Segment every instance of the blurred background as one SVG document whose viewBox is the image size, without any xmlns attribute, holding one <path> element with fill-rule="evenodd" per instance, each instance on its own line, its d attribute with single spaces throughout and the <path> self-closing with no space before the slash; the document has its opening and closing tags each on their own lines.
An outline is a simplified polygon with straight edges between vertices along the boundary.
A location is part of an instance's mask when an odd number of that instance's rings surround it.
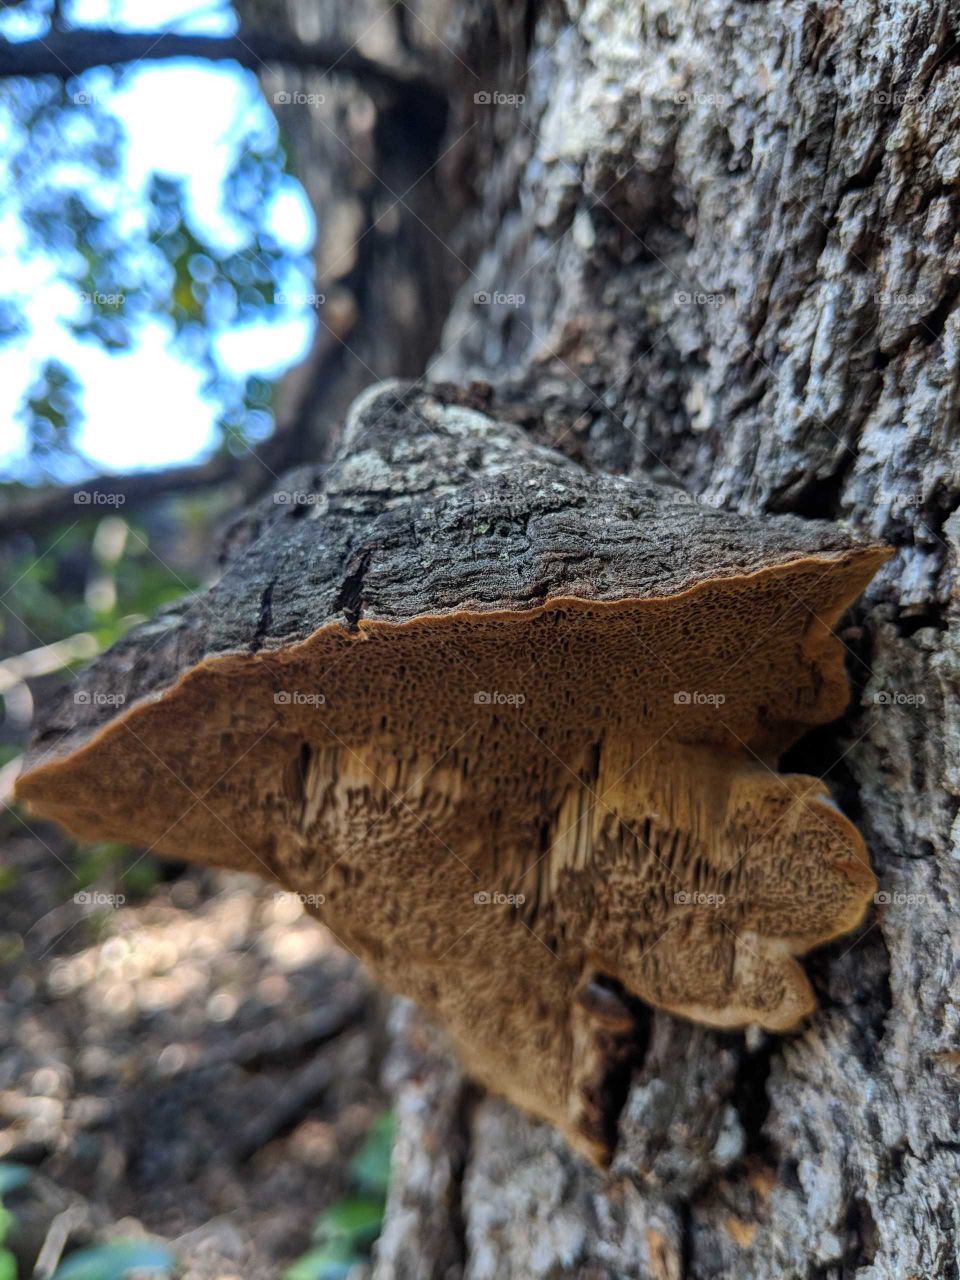
<svg viewBox="0 0 960 1280">
<path fill-rule="evenodd" d="M 464 267 L 448 233 L 469 192 L 454 147 L 443 153 L 447 109 L 436 76 L 422 73 L 438 50 L 429 25 L 401 4 L 357 3 L 345 17 L 331 4 L 129 0 L 23 0 L 0 7 L 0 841 L 0 1280 L 36 1275 L 108 1280 L 138 1266 L 161 1276 L 315 1279 L 363 1275 L 379 1225 L 389 1165 L 390 1123 L 379 1089 L 383 1017 L 378 997 L 299 905 L 248 878 L 215 874 L 118 846 L 77 847 L 9 802 L 36 702 L 132 625 L 215 576 L 222 533 L 232 514 L 294 464 L 325 459 L 347 403 L 372 380 L 424 372 Z"/>
</svg>

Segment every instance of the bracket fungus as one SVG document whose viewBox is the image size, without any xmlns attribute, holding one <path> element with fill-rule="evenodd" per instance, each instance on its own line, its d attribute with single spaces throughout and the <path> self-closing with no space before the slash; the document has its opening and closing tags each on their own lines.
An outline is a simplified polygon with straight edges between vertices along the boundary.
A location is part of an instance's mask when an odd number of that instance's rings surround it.
<svg viewBox="0 0 960 1280">
<path fill-rule="evenodd" d="M 862 839 L 816 778 L 776 772 L 778 756 L 808 729 L 838 717 L 849 699 L 841 645 L 832 628 L 888 552 L 826 522 L 724 513 L 669 487 L 589 473 L 449 387 L 390 383 L 370 389 L 353 405 L 333 464 L 299 471 L 234 527 L 229 568 L 209 591 L 129 632 L 44 714 L 17 788 L 18 797 L 80 838 L 125 841 L 212 865 L 263 872 L 301 896 L 386 987 L 413 997 L 445 1027 L 477 1080 L 559 1127 L 575 1147 L 602 1163 L 610 1154 L 609 1077 L 622 1065 L 633 998 L 714 1027 L 794 1028 L 815 1005 L 797 956 L 857 926 L 876 887 Z"/>
</svg>

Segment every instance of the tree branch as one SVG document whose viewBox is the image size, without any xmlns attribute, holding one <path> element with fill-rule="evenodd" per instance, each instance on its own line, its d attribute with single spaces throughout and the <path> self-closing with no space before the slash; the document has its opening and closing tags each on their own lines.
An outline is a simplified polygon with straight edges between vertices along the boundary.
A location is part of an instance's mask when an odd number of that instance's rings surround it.
<svg viewBox="0 0 960 1280">
<path fill-rule="evenodd" d="M 106 514 L 116 505 L 135 506 L 149 499 L 171 493 L 183 493 L 213 486 L 225 480 L 238 469 L 238 459 L 227 454 L 219 454 L 204 463 L 125 474 L 105 473 L 69 486 L 31 490 L 10 489 L 0 503 L 0 538 L 19 532 L 33 532 L 55 523 L 92 514 Z M 110 503 L 107 499 L 119 499 L 119 504 Z"/>
<path fill-rule="evenodd" d="M 110 511 L 106 497 L 119 496 L 127 512 L 165 495 L 201 491 L 235 479 L 247 500 L 270 486 L 277 473 L 319 455 L 317 442 L 310 439 L 310 423 L 345 358 L 341 336 L 325 324 L 318 330 L 312 350 L 297 379 L 291 405 L 281 407 L 275 432 L 247 459 L 221 453 L 201 463 L 126 474 L 105 473 L 72 485 L 38 488 L 0 486 L 0 539 L 18 533 L 36 533 L 55 524 Z M 269 63 L 349 74 L 393 92 L 393 110 L 401 112 L 414 134 L 438 139 L 446 125 L 447 103 L 441 91 L 417 75 L 385 68 L 349 48 L 326 43 L 304 44 L 256 32 L 225 38 L 180 34 L 75 30 L 16 45 L 0 38 L 0 77 L 50 74 L 65 80 L 94 66 L 156 58 L 191 57 L 213 60 L 232 59 L 254 70 Z M 356 272 L 358 289 L 375 261 L 377 240 L 371 236 L 361 248 L 357 268 L 342 282 L 348 285 Z M 81 492 L 100 495 L 89 502 L 75 498 Z"/>
<path fill-rule="evenodd" d="M 301 366 L 297 389 L 272 434 L 245 457 L 221 453 L 201 463 L 128 473 L 104 473 L 70 485 L 38 488 L 8 486 L 0 491 L 0 539 L 19 533 L 34 533 L 61 522 L 110 513 L 115 507 L 106 498 L 119 495 L 124 512 L 166 495 L 196 492 L 235 479 L 247 498 L 267 488 L 278 472 L 288 469 L 316 452 L 316 444 L 310 440 L 308 428 L 311 408 L 322 395 L 342 349 L 327 329 L 321 329 L 316 335 L 312 349 Z M 78 500 L 77 494 L 99 495 Z"/>
<path fill-rule="evenodd" d="M 16 43 L 0 38 L 0 77 L 49 75 L 65 81 L 94 67 L 176 58 L 191 58 L 212 61 L 231 60 L 257 72 L 272 63 L 326 74 L 335 73 L 351 76 L 365 86 L 385 91 L 396 97 L 412 97 L 445 113 L 447 101 L 441 91 L 418 73 L 387 67 L 367 58 L 352 47 L 338 42 L 301 43 L 257 30 L 234 36 L 212 36 L 166 32 L 118 32 L 110 30 L 77 29 L 64 32 L 51 31 L 41 39 Z"/>
</svg>

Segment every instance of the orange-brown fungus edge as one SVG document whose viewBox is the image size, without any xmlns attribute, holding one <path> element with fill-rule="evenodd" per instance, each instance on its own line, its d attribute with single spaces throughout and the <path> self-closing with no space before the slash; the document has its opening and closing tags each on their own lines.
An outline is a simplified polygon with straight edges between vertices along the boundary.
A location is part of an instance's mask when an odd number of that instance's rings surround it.
<svg viewBox="0 0 960 1280">
<path fill-rule="evenodd" d="M 263 870 L 316 904 L 316 912 L 385 986 L 411 996 L 445 1027 L 477 1080 L 559 1127 L 576 1148 L 603 1164 L 610 1155 L 603 1080 L 623 1058 L 623 1044 L 579 995 L 598 973 L 631 997 L 710 1026 L 791 1029 L 813 1010 L 814 996 L 796 956 L 857 926 L 876 888 L 863 841 L 816 778 L 777 774 L 774 761 L 805 729 L 840 715 L 848 697 L 841 645 L 831 628 L 890 552 L 866 546 L 788 560 L 747 574 L 707 579 L 670 596 L 603 601 L 557 596 L 525 610 L 460 610 L 392 623 L 363 617 L 354 633 L 335 620 L 284 649 L 207 656 L 165 689 L 137 700 L 88 737 L 32 764 L 17 783 L 17 796 L 89 837 L 109 834 L 217 865 Z M 280 681 L 326 693 L 320 705 L 273 704 Z M 492 689 L 515 697 L 505 704 L 475 696 Z"/>
</svg>

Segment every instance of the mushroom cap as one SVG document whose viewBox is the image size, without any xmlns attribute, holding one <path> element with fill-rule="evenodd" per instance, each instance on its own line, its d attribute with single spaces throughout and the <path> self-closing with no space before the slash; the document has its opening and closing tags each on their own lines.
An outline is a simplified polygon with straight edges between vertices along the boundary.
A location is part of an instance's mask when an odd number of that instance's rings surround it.
<svg viewBox="0 0 960 1280">
<path fill-rule="evenodd" d="M 129 632 L 45 712 L 17 785 L 17 796 L 82 839 L 124 840 L 197 861 L 264 872 L 321 906 L 321 918 L 390 985 L 420 999 L 446 1023 L 479 1078 L 560 1125 L 595 1156 L 602 1148 L 596 1081 L 579 1078 L 599 1043 L 578 990 L 597 971 L 653 1003 L 715 1025 L 793 1026 L 812 1006 L 812 993 L 793 956 L 856 925 L 875 886 L 861 839 L 814 779 L 781 777 L 771 766 L 806 729 L 838 717 L 849 699 L 841 645 L 832 627 L 889 553 L 834 525 L 787 516 L 751 518 L 700 503 L 677 489 L 589 472 L 441 388 L 392 383 L 372 388 L 353 405 L 333 464 L 295 473 L 234 527 L 229 568 L 211 589 Z M 503 1008 L 506 981 L 515 987 L 514 1011 Z M 477 1007 L 499 1010 L 478 1029 Z"/>
<path fill-rule="evenodd" d="M 848 699 L 842 647 L 831 627 L 891 552 L 832 524 L 786 516 L 751 518 L 703 504 L 679 489 L 586 472 L 558 453 L 531 444 L 521 430 L 434 394 L 419 384 L 385 383 L 368 390 L 352 407 L 338 458 L 329 468 L 294 471 L 234 528 L 231 564 L 216 585 L 131 630 L 41 713 L 16 794 L 39 807 L 62 804 L 55 817 L 71 830 L 92 825 L 88 838 L 103 838 L 103 796 L 84 813 L 59 791 L 127 726 L 111 764 L 142 754 L 132 733 L 175 707 L 185 748 L 211 731 L 189 705 L 209 678 L 222 693 L 233 684 L 302 674 L 343 703 L 345 670 L 326 671 L 326 661 L 354 651 L 358 640 L 377 642 L 355 653 L 380 683 L 384 707 L 390 700 L 382 647 L 435 653 L 425 668 L 428 685 L 441 685 L 438 654 L 457 663 L 456 645 L 506 648 L 509 680 L 516 680 L 525 643 L 533 654 L 555 628 L 589 640 L 587 651 L 596 662 L 639 662 L 652 670 L 635 695 L 648 715 L 662 713 L 662 690 L 707 689 L 724 674 L 725 687 L 737 687 L 736 714 L 750 741 L 774 741 L 782 749 L 807 729 L 840 715 Z M 132 779 L 112 778 L 111 795 L 141 829 L 150 799 Z M 296 706 L 270 700 L 255 718 L 260 727 L 303 718 Z M 716 724 L 698 701 L 677 729 L 695 734 Z M 160 788 L 161 821 L 173 806 Z M 412 668 L 400 677 L 409 688 L 418 676 Z"/>
</svg>

